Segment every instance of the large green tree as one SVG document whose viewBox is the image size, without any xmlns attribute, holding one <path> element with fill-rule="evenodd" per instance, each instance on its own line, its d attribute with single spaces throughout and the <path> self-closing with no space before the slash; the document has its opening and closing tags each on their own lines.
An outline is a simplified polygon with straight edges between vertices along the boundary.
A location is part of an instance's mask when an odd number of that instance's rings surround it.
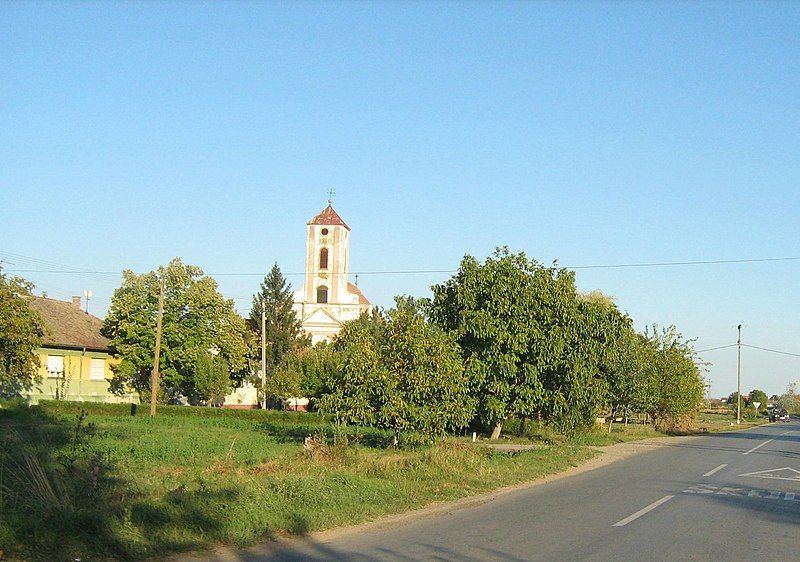
<svg viewBox="0 0 800 562">
<path fill-rule="evenodd" d="M 153 361 L 160 280 L 164 281 L 165 289 L 162 344 L 160 363 L 161 381 L 161 401 L 179 394 L 200 399 L 209 399 L 211 395 L 223 393 L 228 385 L 220 384 L 219 365 L 223 361 L 230 369 L 228 375 L 245 370 L 247 351 L 245 321 L 235 312 L 233 301 L 225 298 L 219 293 L 216 280 L 204 275 L 200 267 L 183 264 L 179 257 L 151 273 L 141 274 L 124 271 L 122 284 L 114 293 L 102 333 L 110 339 L 112 351 L 122 357 L 122 362 L 116 367 L 113 388 L 119 390 L 130 386 L 144 395 L 150 395 L 150 377 Z M 209 353 L 217 359 L 209 359 Z"/>
<path fill-rule="evenodd" d="M 459 348 L 452 338 L 426 320 L 418 303 L 407 297 L 396 298 L 397 308 L 390 311 L 383 325 L 364 319 L 347 324 L 334 344 L 342 359 L 340 368 L 331 384 L 331 392 L 321 399 L 320 408 L 342 420 L 376 425 L 394 430 L 398 434 L 404 431 L 418 431 L 432 437 L 442 436 L 446 431 L 465 427 L 474 414 L 474 399 L 470 396 L 468 379 L 464 371 Z"/>
<path fill-rule="evenodd" d="M 605 375 L 607 386 L 607 402 L 608 411 L 611 415 L 610 433 L 614 418 L 619 417 L 629 418 L 632 414 L 646 411 L 648 402 L 647 395 L 650 382 L 653 376 L 653 366 L 649 359 L 644 338 L 629 325 L 622 329 L 612 360 L 612 367 Z"/>
<path fill-rule="evenodd" d="M 440 436 L 448 430 L 455 430 L 467 426 L 475 412 L 475 401 L 470 392 L 469 381 L 464 368 L 460 349 L 451 336 L 426 320 L 418 303 L 409 298 L 397 298 L 397 309 L 388 312 L 389 319 L 381 349 L 382 362 L 389 374 L 386 401 L 382 406 L 380 415 L 382 424 L 396 431 L 415 430 L 431 436 Z"/>
<path fill-rule="evenodd" d="M 253 296 L 252 307 L 249 320 L 251 326 L 257 335 L 256 342 L 260 350 L 260 344 L 262 321 L 262 304 L 264 310 L 267 372 L 271 374 L 295 346 L 303 347 L 309 344 L 309 339 L 301 334 L 301 322 L 293 310 L 293 297 L 290 286 L 276 262 L 262 283 L 259 291 Z"/>
<path fill-rule="evenodd" d="M 705 392 L 705 382 L 690 342 L 685 340 L 674 326 L 661 329 L 654 326 L 645 332 L 646 350 L 647 360 L 650 366 L 650 376 L 647 388 L 646 407 L 655 425 L 669 428 L 689 424 L 702 403 Z"/>
<path fill-rule="evenodd" d="M 18 396 L 22 391 L 30 389 L 36 381 L 39 362 L 35 350 L 40 346 L 44 328 L 40 315 L 30 307 L 25 297 L 30 295 L 33 285 L 25 280 L 15 277 L 6 277 L 0 269 L 0 397 Z"/>
<path fill-rule="evenodd" d="M 649 373 L 645 355 L 641 352 L 645 341 L 634 330 L 631 318 L 619 310 L 612 298 L 598 291 L 578 296 L 581 302 L 580 309 L 585 330 L 582 341 L 578 345 L 589 350 L 588 358 L 593 368 L 594 388 L 605 392 L 604 403 L 606 412 L 611 415 L 610 433 L 614 418 L 621 416 L 627 419 L 632 413 L 643 411 Z"/>
<path fill-rule="evenodd" d="M 474 396 L 478 397 L 478 416 L 483 424 L 492 429 L 492 438 L 500 436 L 504 420 L 513 415 L 527 418 L 541 411 L 544 390 L 542 372 L 553 365 L 566 350 L 566 341 L 559 330 L 551 330 L 551 321 L 558 317 L 557 308 L 568 300 L 576 301 L 571 275 L 566 271 L 545 268 L 521 253 L 513 254 L 506 248 L 498 248 L 483 264 L 471 256 L 465 256 L 456 274 L 444 284 L 433 286 L 433 298 L 429 311 L 432 321 L 453 336 L 462 349 Z"/>
<path fill-rule="evenodd" d="M 332 414 L 337 424 L 378 425 L 381 405 L 386 401 L 386 391 L 389 374 L 381 360 L 380 348 L 383 338 L 377 338 L 367 322 L 350 322 L 345 324 L 333 343 L 337 363 L 330 391 L 320 398 L 318 405 L 320 411 Z"/>
</svg>

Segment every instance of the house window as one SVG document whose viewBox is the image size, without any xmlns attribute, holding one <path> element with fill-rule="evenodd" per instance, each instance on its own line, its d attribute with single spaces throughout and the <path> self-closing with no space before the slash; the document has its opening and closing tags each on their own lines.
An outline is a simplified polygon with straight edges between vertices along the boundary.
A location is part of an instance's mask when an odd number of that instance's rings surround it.
<svg viewBox="0 0 800 562">
<path fill-rule="evenodd" d="M 328 269 L 328 248 L 321 248 L 319 256 L 319 269 Z"/>
<path fill-rule="evenodd" d="M 55 355 L 47 355 L 47 372 L 49 378 L 64 378 L 64 357 Z"/>
<path fill-rule="evenodd" d="M 317 287 L 317 303 L 328 303 L 328 289 L 325 285 Z"/>
<path fill-rule="evenodd" d="M 96 381 L 101 381 L 105 380 L 105 359 L 99 358 L 92 358 L 90 361 L 90 379 Z"/>
</svg>

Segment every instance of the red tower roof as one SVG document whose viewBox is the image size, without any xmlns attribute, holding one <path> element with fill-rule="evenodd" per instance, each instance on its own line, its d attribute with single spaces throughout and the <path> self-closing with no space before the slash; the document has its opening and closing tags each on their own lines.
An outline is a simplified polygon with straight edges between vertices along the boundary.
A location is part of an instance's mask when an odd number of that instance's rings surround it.
<svg viewBox="0 0 800 562">
<path fill-rule="evenodd" d="M 348 230 L 350 230 L 349 226 L 347 225 L 335 211 L 330 204 L 325 209 L 309 221 L 308 225 L 323 225 L 334 226 L 338 225 L 343 226 Z"/>
</svg>

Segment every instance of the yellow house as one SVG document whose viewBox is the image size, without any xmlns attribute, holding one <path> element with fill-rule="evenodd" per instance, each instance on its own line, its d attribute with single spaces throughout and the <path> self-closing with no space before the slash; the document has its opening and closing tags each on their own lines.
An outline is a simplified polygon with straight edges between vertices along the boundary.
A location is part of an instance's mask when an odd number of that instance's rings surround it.
<svg viewBox="0 0 800 562">
<path fill-rule="evenodd" d="M 109 390 L 110 380 L 112 376 L 111 366 L 119 363 L 119 359 L 112 356 L 109 349 L 109 341 L 100 332 L 104 321 L 83 311 L 80 306 L 80 297 L 73 297 L 72 303 L 41 297 L 28 297 L 29 305 L 40 314 L 44 322 L 44 334 L 41 347 L 37 351 L 40 362 L 39 372 L 40 380 L 27 395 L 29 402 L 53 399 L 115 403 L 120 402 L 138 402 L 138 396 L 134 393 L 123 396 L 112 394 Z"/>
</svg>

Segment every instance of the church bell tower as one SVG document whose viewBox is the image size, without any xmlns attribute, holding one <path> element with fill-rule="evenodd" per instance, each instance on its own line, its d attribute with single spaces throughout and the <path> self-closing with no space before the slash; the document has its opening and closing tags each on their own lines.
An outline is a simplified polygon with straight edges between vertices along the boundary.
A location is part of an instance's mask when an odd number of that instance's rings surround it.
<svg viewBox="0 0 800 562">
<path fill-rule="evenodd" d="M 348 257 L 350 228 L 335 211 L 329 201 L 328 206 L 308 223 L 305 286 L 306 290 L 305 301 L 320 304 L 342 304 L 347 302 L 347 273 L 349 268 Z"/>
<path fill-rule="evenodd" d="M 340 330 L 344 322 L 357 319 L 362 312 L 367 312 L 370 308 L 370 303 L 357 286 L 348 281 L 350 228 L 334 210 L 330 200 L 326 208 L 307 223 L 306 266 L 303 288 L 294 293 L 294 309 L 301 322 L 302 330 L 311 335 L 313 344 L 326 340 L 330 341 Z"/>
</svg>

